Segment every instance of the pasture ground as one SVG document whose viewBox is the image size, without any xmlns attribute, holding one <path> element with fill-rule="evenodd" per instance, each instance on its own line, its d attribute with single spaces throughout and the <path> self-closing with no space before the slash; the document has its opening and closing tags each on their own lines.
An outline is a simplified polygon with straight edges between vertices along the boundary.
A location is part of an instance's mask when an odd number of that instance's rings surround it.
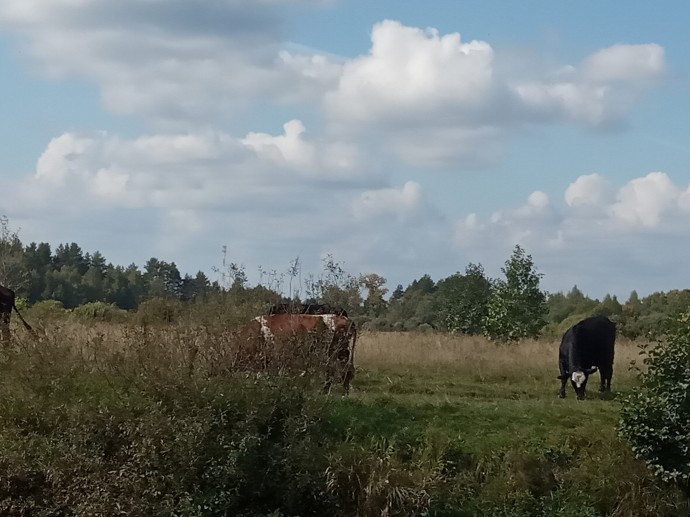
<svg viewBox="0 0 690 517">
<path fill-rule="evenodd" d="M 366 333 L 360 337 L 356 356 L 358 367 L 352 400 L 342 402 L 343 411 L 350 412 L 354 436 L 380 435 L 392 439 L 402 436 L 421 436 L 428 433 L 444 436 L 470 468 L 461 479 L 472 496 L 458 503 L 457 509 L 473 498 L 493 504 L 507 515 L 524 515 L 517 509 L 522 503 L 532 507 L 553 502 L 552 515 L 570 515 L 567 508 L 580 506 L 585 515 L 689 515 L 690 508 L 674 489 L 655 482 L 641 463 L 633 458 L 629 448 L 617 435 L 620 402 L 638 382 L 639 367 L 643 367 L 637 344 L 623 339 L 617 343 L 612 394 L 599 394 L 599 373 L 590 376 L 587 401 L 578 401 L 569 383 L 566 399 L 558 399 L 558 341 L 530 340 L 515 344 L 495 344 L 478 337 L 457 337 L 440 334 Z"/>
<path fill-rule="evenodd" d="M 0 515 L 98 515 L 121 510 L 130 515 L 398 515 L 542 517 L 551 516 L 689 516 L 689 503 L 674 487 L 657 482 L 616 435 L 620 402 L 638 381 L 630 363 L 639 358 L 636 343 L 617 342 L 612 396 L 598 394 L 598 373 L 590 378 L 587 401 L 577 401 L 569 385 L 565 401 L 558 398 L 557 342 L 527 341 L 512 345 L 498 345 L 479 338 L 407 333 L 362 333 L 358 342 L 355 359 L 357 369 L 351 398 L 320 396 L 308 377 L 258 380 L 248 375 L 219 375 L 215 368 L 222 336 L 214 337 L 213 353 L 190 355 L 190 343 L 199 343 L 199 333 L 188 328 L 143 331 L 114 325 L 90 326 L 66 324 L 47 331 L 40 345 L 21 340 L 15 349 L 5 352 L 0 375 Z"/>
</svg>

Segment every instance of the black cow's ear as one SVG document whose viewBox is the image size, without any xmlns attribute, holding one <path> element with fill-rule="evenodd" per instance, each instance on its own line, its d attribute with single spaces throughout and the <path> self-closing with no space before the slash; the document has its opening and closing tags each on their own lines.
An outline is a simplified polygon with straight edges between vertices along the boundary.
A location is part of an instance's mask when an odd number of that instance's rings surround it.
<svg viewBox="0 0 690 517">
<path fill-rule="evenodd" d="M 566 374 L 562 375 L 559 375 L 557 378 L 557 379 L 562 380 L 564 380 L 568 378 L 568 375 Z"/>
<path fill-rule="evenodd" d="M 597 371 L 597 367 L 593 367 L 583 372 L 587 375 L 590 375 L 596 372 Z"/>
</svg>

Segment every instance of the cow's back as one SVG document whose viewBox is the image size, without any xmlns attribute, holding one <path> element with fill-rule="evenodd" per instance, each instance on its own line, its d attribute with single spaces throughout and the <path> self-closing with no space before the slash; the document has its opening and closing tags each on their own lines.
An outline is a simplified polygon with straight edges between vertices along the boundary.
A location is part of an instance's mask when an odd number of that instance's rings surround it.
<svg viewBox="0 0 690 517">
<path fill-rule="evenodd" d="M 614 357 L 614 349 L 616 334 L 615 323 L 605 316 L 594 316 L 583 320 L 577 324 L 572 329 L 572 338 L 579 349 L 583 361 L 592 366 L 598 366 L 612 364 Z"/>
</svg>

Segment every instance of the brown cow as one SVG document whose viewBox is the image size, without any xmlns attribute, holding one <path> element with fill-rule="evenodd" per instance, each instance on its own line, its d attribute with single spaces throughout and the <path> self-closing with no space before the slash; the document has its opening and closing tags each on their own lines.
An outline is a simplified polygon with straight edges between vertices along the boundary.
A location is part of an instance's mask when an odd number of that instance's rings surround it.
<svg viewBox="0 0 690 517">
<path fill-rule="evenodd" d="M 334 377 L 340 377 L 345 394 L 349 393 L 350 383 L 354 375 L 354 351 L 356 339 L 356 328 L 354 322 L 345 316 L 333 314 L 282 314 L 258 315 L 237 334 L 242 355 L 254 359 L 254 363 L 262 361 L 264 367 L 268 366 L 268 362 L 277 357 L 284 364 L 297 357 L 302 361 L 302 365 L 311 364 L 315 361 L 326 367 L 327 379 L 324 389 L 329 391 Z"/>
<path fill-rule="evenodd" d="M 27 330 L 34 335 L 35 334 L 32 328 L 24 319 L 16 307 L 15 296 L 14 291 L 4 286 L 0 285 L 0 342 L 4 344 L 8 344 L 10 337 L 9 327 L 12 309 L 14 309 Z"/>
</svg>

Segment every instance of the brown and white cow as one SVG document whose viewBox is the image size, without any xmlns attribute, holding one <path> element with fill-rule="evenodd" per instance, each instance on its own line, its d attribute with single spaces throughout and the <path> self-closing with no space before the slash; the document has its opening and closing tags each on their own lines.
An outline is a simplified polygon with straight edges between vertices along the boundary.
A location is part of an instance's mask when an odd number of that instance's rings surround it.
<svg viewBox="0 0 690 517">
<path fill-rule="evenodd" d="M 28 331 L 35 335 L 33 330 L 29 324 L 23 318 L 16 306 L 15 295 L 14 291 L 4 286 L 0 285 L 0 342 L 5 344 L 9 342 L 10 336 L 9 327 L 12 310 L 14 309 L 22 322 Z"/>
<path fill-rule="evenodd" d="M 334 379 L 340 378 L 345 394 L 349 393 L 350 383 L 354 375 L 354 351 L 357 334 L 354 322 L 346 316 L 335 314 L 292 314 L 282 313 L 257 316 L 237 333 L 237 342 L 242 350 L 241 355 L 251 359 L 254 364 L 263 362 L 266 368 L 271 361 L 280 363 L 279 368 L 292 362 L 299 366 L 312 366 L 325 367 L 327 375 L 325 389 L 329 390 Z"/>
</svg>

